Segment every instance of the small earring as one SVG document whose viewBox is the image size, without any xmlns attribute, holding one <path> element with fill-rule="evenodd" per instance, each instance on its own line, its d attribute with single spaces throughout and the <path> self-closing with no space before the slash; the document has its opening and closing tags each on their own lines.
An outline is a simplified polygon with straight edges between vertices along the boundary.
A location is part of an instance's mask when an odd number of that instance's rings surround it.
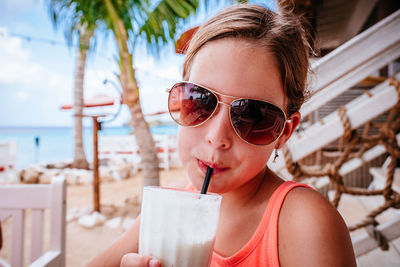
<svg viewBox="0 0 400 267">
<path fill-rule="evenodd" d="M 275 152 L 274 156 L 273 163 L 276 163 L 276 160 L 279 156 L 276 148 L 275 147 Z"/>
</svg>

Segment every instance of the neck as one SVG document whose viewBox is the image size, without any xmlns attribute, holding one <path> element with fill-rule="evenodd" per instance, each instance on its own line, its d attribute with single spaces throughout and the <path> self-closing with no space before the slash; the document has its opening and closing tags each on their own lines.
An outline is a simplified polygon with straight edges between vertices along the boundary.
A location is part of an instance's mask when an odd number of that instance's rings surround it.
<svg viewBox="0 0 400 267">
<path fill-rule="evenodd" d="M 239 188 L 233 191 L 228 192 L 222 195 L 223 199 L 222 205 L 231 207 L 234 206 L 238 208 L 244 207 L 249 205 L 253 205 L 258 202 L 265 200 L 265 196 L 269 198 L 269 194 L 265 191 L 270 189 L 272 189 L 272 193 L 275 188 L 274 186 L 269 186 L 278 182 L 277 179 L 280 179 L 275 175 L 266 167 L 258 173 L 255 177 L 245 184 Z"/>
</svg>

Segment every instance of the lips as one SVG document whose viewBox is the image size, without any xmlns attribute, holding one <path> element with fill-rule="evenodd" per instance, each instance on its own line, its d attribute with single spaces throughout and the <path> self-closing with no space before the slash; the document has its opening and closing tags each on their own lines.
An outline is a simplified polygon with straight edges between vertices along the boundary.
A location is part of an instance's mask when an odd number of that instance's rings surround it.
<svg viewBox="0 0 400 267">
<path fill-rule="evenodd" d="M 213 168 L 214 169 L 213 173 L 214 175 L 225 171 L 229 169 L 230 168 L 222 165 L 221 165 L 204 161 L 198 159 L 197 161 L 198 163 L 199 168 L 201 169 L 203 173 L 206 173 L 207 167 Z"/>
</svg>

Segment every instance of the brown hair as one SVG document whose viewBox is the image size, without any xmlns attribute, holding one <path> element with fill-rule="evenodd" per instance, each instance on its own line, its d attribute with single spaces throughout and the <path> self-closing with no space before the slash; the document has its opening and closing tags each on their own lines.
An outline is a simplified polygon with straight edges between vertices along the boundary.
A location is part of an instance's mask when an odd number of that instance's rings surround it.
<svg viewBox="0 0 400 267">
<path fill-rule="evenodd" d="M 214 40 L 225 38 L 236 38 L 243 39 L 260 46 L 265 47 L 276 57 L 280 72 L 284 91 L 288 101 L 287 112 L 289 116 L 299 110 L 305 99 L 305 90 L 309 64 L 309 54 L 312 50 L 307 40 L 308 36 L 302 25 L 300 19 L 287 10 L 281 10 L 274 12 L 262 6 L 246 4 L 240 4 L 226 8 L 201 26 L 197 31 L 190 42 L 183 67 L 183 79 L 188 80 L 195 55 L 207 43 Z"/>
</svg>

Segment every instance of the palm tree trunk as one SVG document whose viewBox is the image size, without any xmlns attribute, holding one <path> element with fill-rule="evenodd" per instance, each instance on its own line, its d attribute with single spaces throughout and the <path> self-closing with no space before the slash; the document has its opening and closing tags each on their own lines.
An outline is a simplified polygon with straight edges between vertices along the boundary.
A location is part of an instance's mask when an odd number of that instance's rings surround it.
<svg viewBox="0 0 400 267">
<path fill-rule="evenodd" d="M 140 102 L 137 83 L 131 61 L 132 57 L 127 50 L 120 51 L 120 68 L 121 72 L 119 76 L 123 91 L 124 103 L 128 105 L 131 114 L 131 118 L 134 129 L 137 145 L 139 146 L 143 175 L 143 186 L 151 185 L 154 186 L 159 186 L 159 165 L 156 146 L 148 125 L 144 118 Z"/>
<path fill-rule="evenodd" d="M 141 161 L 143 174 L 143 186 L 149 186 L 147 185 L 158 186 L 159 184 L 159 165 L 158 161 L 157 152 L 154 141 L 147 123 L 144 118 L 142 111 L 141 106 L 139 101 L 138 101 L 132 105 L 128 105 L 131 115 L 134 128 L 135 137 L 140 150 Z"/>
<path fill-rule="evenodd" d="M 128 105 L 130 111 L 137 144 L 139 145 L 143 174 L 143 186 L 150 185 L 159 185 L 159 165 L 156 147 L 148 125 L 144 118 L 140 103 L 139 95 L 139 91 L 132 62 L 132 56 L 129 52 L 128 45 L 128 35 L 125 27 L 121 19 L 117 14 L 110 0 L 105 0 L 106 6 L 113 24 L 113 31 L 118 47 L 120 59 L 119 60 L 120 73 L 119 77 L 123 91 L 123 103 Z"/>
<path fill-rule="evenodd" d="M 141 163 L 143 172 L 143 186 L 151 185 L 154 186 L 159 186 L 159 164 L 156 146 L 148 125 L 144 118 L 139 98 L 137 82 L 135 76 L 135 71 L 132 66 L 132 58 L 127 49 L 120 52 L 120 65 L 121 72 L 119 76 L 123 90 L 123 95 L 124 101 L 128 106 L 131 114 L 131 118 L 134 129 L 137 144 L 140 150 Z"/>
<path fill-rule="evenodd" d="M 79 41 L 79 48 L 76 61 L 76 65 L 74 85 L 74 103 L 73 107 L 74 115 L 74 126 L 73 130 L 74 140 L 74 154 L 72 166 L 74 168 L 84 169 L 88 169 L 89 165 L 85 154 L 83 142 L 83 129 L 82 116 L 84 103 L 83 96 L 84 77 L 87 53 L 90 43 L 90 39 L 93 34 L 93 31 L 86 31 L 82 34 L 80 34 Z"/>
</svg>

